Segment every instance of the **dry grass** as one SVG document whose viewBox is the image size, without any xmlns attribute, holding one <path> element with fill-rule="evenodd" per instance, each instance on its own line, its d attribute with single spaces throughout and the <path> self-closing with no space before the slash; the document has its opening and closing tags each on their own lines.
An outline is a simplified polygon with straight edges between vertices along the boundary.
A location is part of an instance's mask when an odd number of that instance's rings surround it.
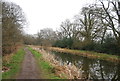
<svg viewBox="0 0 120 81">
<path fill-rule="evenodd" d="M 3 64 L 4 63 L 5 63 L 9 64 L 11 59 L 11 57 L 15 54 L 11 53 L 13 54 L 9 54 L 7 55 L 2 57 Z"/>
<path fill-rule="evenodd" d="M 2 63 L 4 63 L 2 66 L 2 72 L 5 72 L 9 70 L 10 68 L 9 67 L 4 65 L 5 64 L 9 64 L 11 59 L 11 57 L 15 54 L 9 54 L 11 55 L 7 55 L 2 58 Z"/>
<path fill-rule="evenodd" d="M 54 68 L 53 67 L 53 72 L 58 76 L 62 78 L 73 79 L 81 79 L 82 75 L 81 72 L 81 68 L 78 68 L 74 65 L 66 65 L 68 64 L 61 65 L 61 63 L 60 62 L 56 60 L 54 55 L 49 53 L 42 49 L 40 51 L 39 48 L 33 47 L 32 46 L 33 49 L 39 52 L 43 55 L 43 59 L 49 62 Z"/>
<path fill-rule="evenodd" d="M 16 47 L 16 51 L 15 49 L 12 53 L 8 54 L 4 54 L 6 55 L 2 56 L 2 72 L 5 72 L 10 70 L 10 68 L 8 64 L 10 64 L 10 62 L 12 58 L 17 52 L 19 49 L 23 47 L 23 45 L 17 45 Z"/>
</svg>

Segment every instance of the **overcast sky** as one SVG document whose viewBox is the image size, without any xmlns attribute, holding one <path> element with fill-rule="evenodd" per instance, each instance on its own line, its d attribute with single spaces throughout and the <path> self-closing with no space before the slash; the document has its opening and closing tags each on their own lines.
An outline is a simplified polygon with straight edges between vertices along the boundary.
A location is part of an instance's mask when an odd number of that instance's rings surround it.
<svg viewBox="0 0 120 81">
<path fill-rule="evenodd" d="M 81 8 L 87 4 L 94 3 L 92 2 L 96 0 L 9 0 L 13 2 L 14 2 L 19 5 L 20 5 L 23 10 L 24 11 L 29 22 L 29 24 L 28 28 L 24 29 L 26 30 L 26 33 L 31 34 L 35 34 L 41 29 L 45 28 L 49 28 L 49 27 L 54 29 L 55 30 L 59 28 L 61 23 L 62 22 L 66 20 L 67 19 L 71 19 L 80 12 Z"/>
</svg>

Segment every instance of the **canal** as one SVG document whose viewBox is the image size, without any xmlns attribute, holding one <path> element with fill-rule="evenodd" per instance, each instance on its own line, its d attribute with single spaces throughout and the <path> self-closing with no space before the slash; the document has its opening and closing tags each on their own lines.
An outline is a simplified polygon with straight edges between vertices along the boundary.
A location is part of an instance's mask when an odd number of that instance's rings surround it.
<svg viewBox="0 0 120 81">
<path fill-rule="evenodd" d="M 52 52 L 49 54 L 53 54 L 55 55 L 55 59 L 61 63 L 61 65 L 67 64 L 70 65 L 74 64 L 77 68 L 80 68 L 79 72 L 80 70 L 82 74 L 82 78 L 89 79 L 87 78 L 91 79 L 95 79 L 98 80 L 96 79 L 109 80 L 107 79 L 115 81 L 116 80 L 120 79 L 120 63 L 115 63 L 107 61 L 96 59 L 91 59 L 86 57 L 70 54 L 66 53 Z"/>
</svg>

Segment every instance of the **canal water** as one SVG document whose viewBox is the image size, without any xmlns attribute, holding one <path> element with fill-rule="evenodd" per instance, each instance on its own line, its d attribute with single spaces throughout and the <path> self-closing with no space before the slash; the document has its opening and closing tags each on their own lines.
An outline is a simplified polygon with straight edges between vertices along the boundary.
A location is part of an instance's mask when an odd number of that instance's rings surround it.
<svg viewBox="0 0 120 81">
<path fill-rule="evenodd" d="M 115 80 L 119 81 L 120 79 L 120 63 L 115 63 L 107 61 L 96 59 L 92 59 L 85 57 L 71 54 L 65 53 L 53 52 L 50 54 L 54 54 L 55 55 L 55 59 L 59 61 L 61 64 L 62 65 L 67 64 L 69 65 L 74 64 L 76 67 L 82 69 L 80 70 L 82 73 L 82 77 L 88 79 L 86 78 L 94 79 L 111 80 L 115 81 Z"/>
</svg>

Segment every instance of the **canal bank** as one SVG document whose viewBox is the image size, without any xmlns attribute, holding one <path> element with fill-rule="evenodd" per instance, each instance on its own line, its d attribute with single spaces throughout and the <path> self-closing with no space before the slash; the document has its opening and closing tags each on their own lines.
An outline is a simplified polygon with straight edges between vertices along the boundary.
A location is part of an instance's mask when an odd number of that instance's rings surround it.
<svg viewBox="0 0 120 81">
<path fill-rule="evenodd" d="M 94 59 L 90 58 L 77 55 L 73 54 L 65 53 L 53 51 L 47 51 L 46 49 L 47 54 L 49 54 L 53 55 L 56 61 L 57 61 L 56 64 L 56 66 L 58 61 L 60 63 L 60 67 L 64 66 L 65 65 L 70 66 L 70 68 L 73 64 L 76 68 L 78 68 L 76 72 L 74 73 L 77 73 L 81 76 L 78 78 L 87 79 L 102 79 L 107 80 L 105 79 L 109 80 L 107 79 L 111 80 L 115 80 L 120 78 L 120 72 L 119 68 L 120 64 L 116 62 L 113 62 L 104 60 L 96 59 L 98 58 Z M 38 50 L 42 50 L 44 49 L 38 48 L 34 48 Z M 61 72 L 64 72 L 64 74 L 66 69 L 60 69 L 64 71 Z M 49 59 L 52 58 L 50 55 Z M 50 62 L 52 62 L 51 59 Z M 75 70 L 73 69 L 72 69 L 73 71 Z M 43 54 L 45 54 L 44 52 Z M 47 56 L 46 58 L 48 58 Z"/>
<path fill-rule="evenodd" d="M 50 51 L 54 51 L 62 53 L 67 53 L 81 56 L 90 58 L 94 59 L 107 60 L 105 61 L 116 62 L 114 63 L 119 62 L 120 62 L 120 56 L 107 54 L 103 53 L 100 53 L 89 51 L 75 50 L 63 48 L 54 47 L 50 47 L 38 46 L 33 46 L 31 47 L 36 47 L 42 49 L 49 50 Z"/>
<path fill-rule="evenodd" d="M 53 67 L 48 63 L 50 62 L 45 61 L 43 57 L 43 54 L 37 50 L 36 50 L 33 48 L 29 48 L 29 49 L 33 55 L 35 57 L 36 61 L 37 64 L 39 69 L 40 69 L 41 75 L 41 79 L 61 79 L 61 78 L 55 75 L 52 71 Z"/>
<path fill-rule="evenodd" d="M 81 73 L 81 68 L 77 68 L 74 64 L 70 65 L 66 64 L 68 63 L 64 64 L 63 66 L 59 60 L 58 62 L 54 55 L 50 52 L 44 51 L 46 50 L 41 50 L 37 48 L 33 48 L 31 49 L 30 47 L 31 52 L 32 51 L 36 58 L 40 66 L 40 68 L 42 68 L 44 72 L 43 74 L 46 76 L 46 75 L 48 76 L 44 78 L 49 79 L 82 79 L 80 71 Z M 51 76 L 52 74 L 52 78 Z"/>
</svg>

